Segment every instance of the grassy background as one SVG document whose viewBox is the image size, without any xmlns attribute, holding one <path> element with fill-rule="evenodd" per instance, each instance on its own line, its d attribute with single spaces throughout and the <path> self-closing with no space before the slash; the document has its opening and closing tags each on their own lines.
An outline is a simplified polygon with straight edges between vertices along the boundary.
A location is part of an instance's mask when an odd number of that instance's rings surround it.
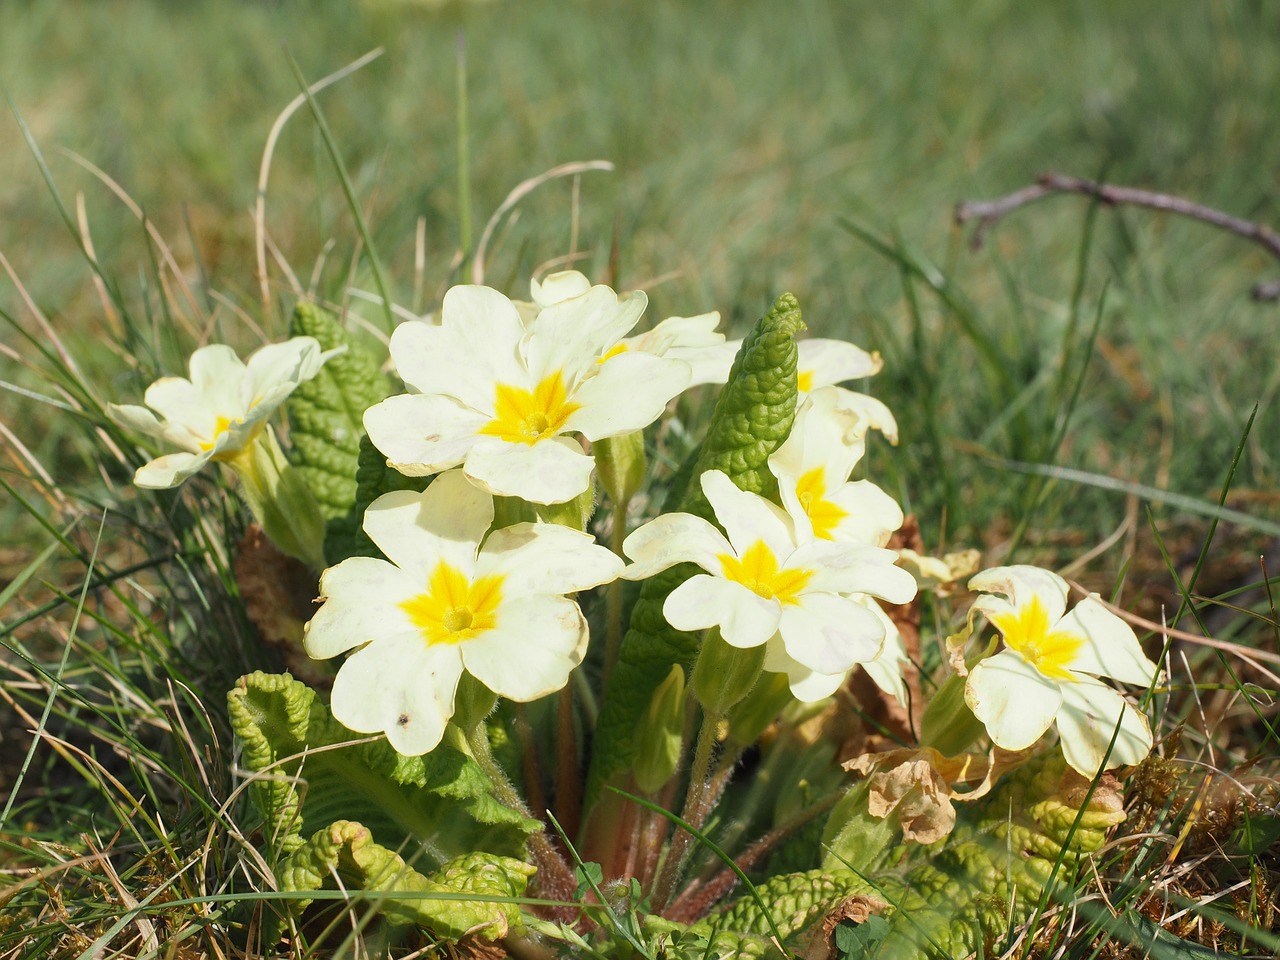
<svg viewBox="0 0 1280 960">
<path fill-rule="evenodd" d="M 1248 286 L 1277 272 L 1261 251 L 1207 228 L 1141 212 L 1101 212 L 1073 309 L 1086 201 L 1061 198 L 1010 217 L 983 252 L 970 254 L 949 217 L 955 200 L 1007 193 L 1047 168 L 1164 190 L 1264 221 L 1276 221 L 1274 97 L 1280 61 L 1270 43 L 1280 12 L 1261 3 L 1173 8 L 1157 2 L 1020 5 L 1003 0 L 894 7 L 865 3 L 544 4 L 540 3 L 77 4 L 55 3 L 1 3 L 0 63 L 6 88 L 46 152 L 66 202 L 82 190 L 96 250 L 130 304 L 142 305 L 151 255 L 139 224 L 66 151 L 88 158 L 121 183 L 171 243 L 189 277 L 223 297 L 211 312 L 218 334 L 238 342 L 255 337 L 225 304 L 258 314 L 250 214 L 261 150 L 273 117 L 298 90 L 288 56 L 313 80 L 380 45 L 385 56 L 320 96 L 390 270 L 396 301 L 412 305 L 415 224 L 425 222 L 425 306 L 447 281 L 459 237 L 456 139 L 456 46 L 466 38 L 475 232 L 514 184 L 567 160 L 609 158 L 618 170 L 581 181 L 580 266 L 601 274 L 617 229 L 620 284 L 650 288 L 653 317 L 720 309 L 739 333 L 781 289 L 797 292 L 815 334 L 849 337 L 885 353 L 888 371 L 874 386 L 903 419 L 904 449 L 886 469 L 935 542 L 945 531 L 970 538 L 1017 522 L 1031 495 L 972 456 L 975 449 L 1017 460 L 1049 460 L 1036 440 L 1067 406 L 1057 380 L 1065 338 L 1077 364 L 1106 287 L 1098 342 L 1061 462 L 1201 497 L 1215 495 L 1253 403 L 1263 404 L 1237 485 L 1274 489 L 1278 442 L 1269 407 L 1278 382 L 1269 334 L 1278 311 L 1248 302 Z M 102 315 L 77 249 L 62 227 L 11 116 L 0 119 L 0 248 L 64 336 L 95 338 Z M 318 292 L 340 302 L 357 233 L 309 115 L 287 126 L 273 168 L 267 215 L 272 237 L 304 282 L 316 271 Z M 570 246 L 570 184 L 563 180 L 532 194 L 490 261 L 489 281 L 520 294 L 532 269 Z M 899 267 L 848 232 L 846 218 L 900 244 L 970 304 L 963 319 L 923 288 L 913 317 Z M 1065 523 L 1093 535 L 1113 527 L 1122 499 L 1072 492 Z M 119 360 L 85 348 L 118 397 L 137 385 L 121 378 Z M 0 277 L 0 306 L 25 314 L 7 278 Z M 55 462 L 60 431 L 54 426 L 37 446 Z M 974 331 L 994 350 L 997 370 L 982 365 Z M 373 288 L 363 262 L 354 269 L 358 286 Z M 187 343 L 162 355 L 172 369 Z"/>
<path fill-rule="evenodd" d="M 508 0 L 440 5 L 408 2 L 0 2 L 0 81 L 40 145 L 68 208 L 81 196 L 100 263 L 144 336 L 126 341 L 108 324 L 82 253 L 62 222 L 12 114 L 0 115 L 0 251 L 104 400 L 135 402 L 157 367 L 173 373 L 203 335 L 246 346 L 281 335 L 294 297 L 277 265 L 269 316 L 258 299 L 250 213 L 263 143 L 275 116 L 299 90 L 288 57 L 313 81 L 380 45 L 382 58 L 318 96 L 357 188 L 398 304 L 425 311 L 458 273 L 457 47 L 466 40 L 474 235 L 514 185 L 568 160 L 610 159 L 618 170 L 583 176 L 577 233 L 584 271 L 604 276 L 617 240 L 617 285 L 650 291 L 650 319 L 719 309 L 739 336 L 782 289 L 797 293 L 814 334 L 847 337 L 884 353 L 887 368 L 869 387 L 899 415 L 901 447 L 874 446 L 868 472 L 918 514 L 929 546 L 983 546 L 989 558 L 1066 564 L 1119 528 L 1120 540 L 1083 575 L 1103 590 L 1127 574 L 1123 602 L 1151 616 L 1180 601 L 1169 570 L 1200 577 L 1197 593 L 1218 594 L 1258 580 L 1258 554 L 1275 556 L 1279 435 L 1274 331 L 1280 307 L 1250 302 L 1250 285 L 1280 275 L 1280 266 L 1241 240 L 1151 212 L 1096 210 L 1079 198 L 1058 198 L 1012 215 L 975 254 L 950 219 L 955 201 L 1011 192 L 1047 168 L 1166 191 L 1266 223 L 1280 223 L 1275 91 L 1280 88 L 1280 7 L 1263 3 L 1171 5 L 1159 0 L 944 4 L 746 0 L 679 4 Z M 114 716 L 104 737 L 120 756 L 151 743 L 159 760 L 127 762 L 164 817 L 134 830 L 141 847 L 186 815 L 199 835 L 207 823 L 195 792 L 174 806 L 167 766 L 192 762 L 162 746 L 175 710 L 196 725 L 206 700 L 214 715 L 184 743 L 217 737 L 221 678 L 200 689 L 210 650 L 245 624 L 202 591 L 229 576 L 213 562 L 207 576 L 143 583 L 164 611 L 92 594 L 72 672 L 85 689 L 57 710 L 68 726 Z M 312 118 L 304 110 L 287 125 L 272 166 L 267 228 L 305 287 L 379 324 L 379 310 L 346 294 L 375 287 L 345 200 Z M 8 391 L 3 419 L 85 512 L 80 534 L 90 539 L 102 504 L 116 517 L 135 508 L 126 470 L 98 467 L 95 447 L 54 407 Z M 69 626 L 76 603 L 63 605 L 56 628 L 11 627 L 50 596 L 16 581 L 62 578 L 30 559 L 55 538 L 7 499 L 0 573 L 6 635 L 28 658 L 7 688 L 37 713 L 62 647 L 38 645 Z M 488 281 L 521 296 L 533 268 L 567 252 L 574 232 L 571 183 L 563 179 L 525 199 L 488 260 Z M 31 818 L 52 842 L 98 801 L 42 751 L 10 822 Z M 143 225 L 73 155 L 86 158 L 119 183 L 167 239 L 197 301 L 169 317 Z M 197 694 L 121 704 L 93 678 L 114 674 L 153 690 L 155 663 L 181 648 L 191 661 L 169 661 Z M 1191 509 L 1019 471 L 1006 461 L 1071 468 L 1192 498 Z M 1230 504 L 1250 516 L 1219 529 L 1206 565 L 1195 563 L 1253 405 L 1260 407 L 1233 480 Z M 0 381 L 53 394 L 18 357 L 32 352 L 6 327 Z M 28 332 L 38 328 L 13 280 L 0 273 L 0 309 Z M 189 523 L 176 497 L 143 508 L 145 524 Z M 1209 627 L 1274 643 L 1269 625 L 1234 616 Z M 10 788 L 28 740 L 16 737 L 0 753 L 0 787 Z M 0 475 L 31 496 L 22 455 L 8 442 Z M 1230 723 L 1218 731 L 1238 746 L 1275 741 Z M 189 507 L 219 503 L 212 481 L 198 482 Z M 415 272 L 415 230 L 424 225 L 425 271 Z M 248 667 L 240 652 L 217 663 L 230 677 Z M 143 861 L 162 878 L 177 865 Z"/>
</svg>

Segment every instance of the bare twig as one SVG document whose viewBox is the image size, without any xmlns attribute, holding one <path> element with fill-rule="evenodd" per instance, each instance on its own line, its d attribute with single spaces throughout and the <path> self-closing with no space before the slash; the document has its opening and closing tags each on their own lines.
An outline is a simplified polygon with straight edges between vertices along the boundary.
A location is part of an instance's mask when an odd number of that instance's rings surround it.
<svg viewBox="0 0 1280 960">
<path fill-rule="evenodd" d="M 1204 222 L 1256 243 L 1280 262 L 1280 233 L 1268 226 L 1239 218 L 1176 196 L 1135 188 L 1112 185 L 1052 172 L 1038 175 L 1034 184 L 996 199 L 967 201 L 956 204 L 954 220 L 960 226 L 976 221 L 969 242 L 974 250 L 981 247 L 990 228 L 1012 211 L 1049 196 L 1066 193 L 1082 194 L 1108 206 L 1132 205 L 1174 213 Z M 1256 301 L 1280 301 L 1280 280 L 1257 283 L 1251 291 Z"/>
</svg>

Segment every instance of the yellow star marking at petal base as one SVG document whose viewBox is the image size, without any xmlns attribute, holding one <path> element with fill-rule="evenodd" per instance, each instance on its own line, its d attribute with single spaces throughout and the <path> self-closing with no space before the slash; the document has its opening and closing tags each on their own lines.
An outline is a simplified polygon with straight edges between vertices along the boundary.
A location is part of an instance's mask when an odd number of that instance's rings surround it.
<svg viewBox="0 0 1280 960">
<path fill-rule="evenodd" d="M 763 541 L 756 541 L 742 556 L 741 560 L 726 554 L 716 555 L 721 563 L 724 577 L 745 586 L 753 592 L 766 599 L 775 599 L 783 603 L 796 603 L 798 596 L 813 576 L 813 571 L 799 569 L 780 571 L 777 558 Z"/>
<path fill-rule="evenodd" d="M 798 480 L 796 486 L 796 494 L 802 508 L 810 519 L 815 537 L 827 540 L 834 539 L 832 532 L 843 518 L 849 515 L 847 511 L 826 499 L 825 467 L 818 466 L 802 475 Z"/>
<path fill-rule="evenodd" d="M 232 425 L 232 421 L 225 416 L 219 415 L 216 420 L 215 426 L 210 439 L 199 444 L 200 450 L 205 451 L 212 450 L 216 444 L 218 438 L 224 433 L 229 430 Z"/>
<path fill-rule="evenodd" d="M 497 625 L 497 611 L 502 599 L 502 576 L 482 577 L 471 583 L 457 568 L 441 561 L 430 576 L 427 591 L 399 604 L 429 645 L 441 643 L 462 643 L 492 629 Z"/>
<path fill-rule="evenodd" d="M 562 430 L 566 421 L 581 406 L 568 401 L 563 375 L 558 371 L 546 377 L 531 391 L 504 384 L 496 384 L 495 417 L 478 432 L 484 435 L 495 436 L 507 441 L 532 445 L 541 440 L 558 435 Z"/>
<path fill-rule="evenodd" d="M 1043 674 L 1052 679 L 1075 682 L 1076 677 L 1066 666 L 1074 661 L 1077 652 L 1084 642 L 1084 638 L 1066 632 L 1049 632 L 1048 615 L 1038 598 L 1033 597 L 1013 613 L 992 615 L 990 619 L 1003 636 L 1007 645 Z"/>
<path fill-rule="evenodd" d="M 608 360 L 629 350 L 628 344 L 619 342 L 602 355 L 595 363 L 602 364 Z"/>
<path fill-rule="evenodd" d="M 800 370 L 797 374 L 797 389 L 799 393 L 810 393 L 813 387 L 814 372 L 811 370 Z"/>
</svg>

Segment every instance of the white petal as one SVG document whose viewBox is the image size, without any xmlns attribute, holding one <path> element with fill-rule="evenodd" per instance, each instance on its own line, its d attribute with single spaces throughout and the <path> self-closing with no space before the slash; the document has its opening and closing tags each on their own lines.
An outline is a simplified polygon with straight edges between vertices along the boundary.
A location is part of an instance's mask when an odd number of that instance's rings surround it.
<svg viewBox="0 0 1280 960">
<path fill-rule="evenodd" d="M 1083 599 L 1052 629 L 1056 632 L 1062 632 L 1085 638 L 1085 643 L 1067 666 L 1074 671 L 1087 674 L 1107 676 L 1123 682 L 1148 686 L 1158 672 L 1157 665 L 1146 657 L 1132 628 L 1126 622 L 1104 607 L 1096 594 Z"/>
<path fill-rule="evenodd" d="M 796 603 L 783 605 L 778 629 L 789 655 L 802 665 L 818 673 L 827 674 L 844 673 L 855 664 L 872 660 L 880 653 L 885 634 L 884 626 L 869 610 L 852 600 L 832 594 L 803 594 Z"/>
<path fill-rule="evenodd" d="M 538 379 L 554 371 L 565 371 L 567 379 L 573 379 L 590 370 L 597 360 L 622 339 L 637 323 L 647 304 L 647 297 L 642 291 L 635 291 L 620 298 L 608 286 L 596 285 L 585 293 L 543 308 L 528 329 L 522 348 L 525 363 Z"/>
<path fill-rule="evenodd" d="M 423 584 L 442 560 L 469 577 L 473 568 L 477 549 L 493 520 L 494 511 L 492 498 L 469 481 L 460 470 L 452 470 L 437 477 L 423 492 L 395 491 L 377 498 L 367 509 L 363 521 L 363 529 L 389 559 Z"/>
<path fill-rule="evenodd" d="M 883 363 L 879 356 L 871 354 L 849 342 L 829 339 L 806 339 L 798 342 L 799 358 L 799 372 L 812 375 L 810 389 L 874 375 L 882 368 Z"/>
<path fill-rule="evenodd" d="M 163 430 L 163 425 L 153 412 L 145 407 L 137 405 L 126 405 L 108 404 L 107 409 L 108 415 L 117 423 L 127 429 L 150 436 L 160 436 Z"/>
<path fill-rule="evenodd" d="M 793 486 L 803 476 L 819 466 L 823 468 L 829 492 L 845 482 L 865 451 L 866 422 L 860 414 L 838 408 L 836 390 L 830 386 L 816 390 L 800 405 L 789 436 L 768 459 L 770 470 L 786 486 Z"/>
<path fill-rule="evenodd" d="M 965 690 L 965 700 L 974 714 L 985 726 L 993 742 L 1004 749 L 1016 751 L 1028 748 L 1042 736 L 1058 713 L 1063 697 L 1059 684 L 1041 674 L 1014 652 L 1006 650 L 980 662 L 970 671 Z"/>
<path fill-rule="evenodd" d="M 336 719 L 351 730 L 363 733 L 385 732 L 391 744 L 399 753 L 411 756 L 426 753 L 439 744 L 446 724 L 453 713 L 456 687 L 462 672 L 462 660 L 456 645 L 448 644 L 427 645 L 419 638 L 406 637 L 376 641 L 351 655 L 339 670 L 331 696 L 331 710 Z"/>
<path fill-rule="evenodd" d="M 723 384 L 727 382 L 732 365 L 740 346 L 740 341 L 734 341 L 705 346 L 691 347 L 672 347 L 664 354 L 669 358 L 682 360 L 690 364 L 692 372 L 690 386 L 705 384 Z"/>
<path fill-rule="evenodd" d="M 1065 610 L 1068 593 L 1068 587 L 1065 581 L 1055 573 L 1032 565 L 1014 565 L 987 569 L 977 574 L 969 580 L 969 590 L 1001 594 L 1007 597 L 1015 610 L 1020 609 L 1034 597 L 1038 598 L 1047 615 L 1051 627 L 1061 618 Z"/>
<path fill-rule="evenodd" d="M 874 600 L 863 597 L 851 598 L 865 607 L 880 620 L 885 629 L 885 638 L 880 652 L 873 660 L 862 663 L 862 668 L 881 690 L 893 696 L 904 709 L 907 705 L 907 693 L 903 673 L 903 665 L 909 661 L 901 634 L 897 627 Z"/>
<path fill-rule="evenodd" d="M 667 403 L 689 385 L 691 370 L 687 363 L 638 352 L 624 352 L 598 365 L 595 374 L 577 387 L 572 394 L 572 402 L 580 405 L 565 422 L 564 431 L 578 431 L 592 441 L 640 430 L 657 420 L 665 410 Z"/>
<path fill-rule="evenodd" d="M 567 594 L 589 589 L 616 579 L 623 568 L 623 560 L 611 551 L 600 545 L 588 534 L 556 524 L 538 523 L 521 523 L 495 531 L 486 541 L 476 564 L 475 576 L 503 575 L 503 597 L 515 597 L 530 594 Z"/>
<path fill-rule="evenodd" d="M 645 579 L 678 563 L 693 562 L 709 572 L 719 573 L 722 565 L 718 557 L 723 554 L 733 555 L 733 548 L 713 524 L 701 518 L 682 513 L 662 514 L 633 531 L 623 542 L 623 551 L 633 562 L 621 573 L 622 579 L 633 580 Z"/>
<path fill-rule="evenodd" d="M 164 455 L 145 464 L 135 472 L 134 482 L 137 486 L 147 489 L 165 489 L 177 486 L 204 466 L 212 458 L 212 450 L 197 454 L 180 452 Z"/>
<path fill-rule="evenodd" d="M 246 365 L 228 345 L 214 344 L 196 350 L 189 359 L 190 380 L 193 389 L 206 408 L 233 419 L 242 415 L 247 411 L 252 390 L 245 390 L 254 378 Z M 293 351 L 286 343 L 268 345 L 268 360 Z M 169 419 L 182 419 L 163 411 Z M 151 402 L 149 397 L 147 402 L 159 411 Z"/>
<path fill-rule="evenodd" d="M 691 631 L 719 626 L 724 640 L 733 647 L 750 648 L 764 643 L 777 632 L 781 611 L 781 603 L 761 597 L 739 584 L 704 574 L 692 577 L 671 592 L 664 604 L 664 614 L 668 622 L 677 629 Z"/>
<path fill-rule="evenodd" d="M 416 394 L 406 394 L 389 398 L 367 409 L 363 417 L 363 423 L 371 441 L 395 469 L 410 476 L 426 476 L 460 465 L 481 437 L 478 431 L 489 422 L 488 418 L 447 397 Z"/>
<path fill-rule="evenodd" d="M 813 591 L 847 594 L 864 593 L 898 604 L 907 603 L 915 597 L 918 587 L 915 578 L 903 568 L 893 565 L 898 555 L 893 551 L 861 543 L 834 541 L 814 541 L 796 549 L 785 565 L 789 569 L 806 569 L 814 572 L 806 588 Z"/>
<path fill-rule="evenodd" d="M 468 671 L 496 694 L 524 703 L 539 698 L 564 687 L 572 670 L 580 664 L 585 653 L 588 639 L 587 625 L 576 603 L 567 598 L 544 596 L 524 596 L 502 605 L 498 626 L 460 645 L 462 657 Z"/>
<path fill-rule="evenodd" d="M 743 555 L 756 541 L 762 541 L 781 563 L 795 550 L 795 543 L 788 519 L 782 510 L 761 496 L 741 490 L 720 470 L 711 470 L 703 473 L 700 479 L 702 489 L 719 522 L 738 555 Z"/>
<path fill-rule="evenodd" d="M 825 699 L 835 693 L 842 685 L 848 673 L 823 674 L 812 671 L 789 656 L 779 636 L 774 636 L 766 646 L 764 669 L 770 672 L 787 674 L 790 691 L 800 701 L 810 703 Z"/>
<path fill-rule="evenodd" d="M 1114 690 L 1096 681 L 1085 679 L 1079 682 L 1062 684 L 1063 703 L 1056 719 L 1064 755 L 1069 765 L 1083 776 L 1092 777 L 1099 771 L 1118 722 L 1121 726 L 1115 744 L 1106 760 L 1106 768 L 1138 763 L 1151 751 L 1153 739 L 1147 719 Z"/>
<path fill-rule="evenodd" d="M 831 531 L 834 539 L 878 545 L 885 543 L 892 532 L 900 528 L 904 520 L 902 509 L 895 500 L 877 485 L 868 480 L 860 480 L 845 484 L 831 494 L 827 499 L 845 512 L 845 516 L 838 521 Z"/>
<path fill-rule="evenodd" d="M 187 379 L 175 377 L 164 377 L 152 383 L 143 395 L 145 403 L 160 414 L 164 421 L 162 437 L 194 453 L 213 438 L 218 429 L 220 416 L 230 420 L 238 419 L 244 412 L 238 401 L 234 403 L 226 402 L 217 407 Z"/>
<path fill-rule="evenodd" d="M 442 307 L 442 324 L 438 327 L 418 321 L 409 321 L 397 327 L 391 338 L 390 351 L 400 377 L 414 389 L 426 394 L 444 394 L 490 416 L 494 413 L 496 383 L 530 387 L 529 375 L 518 359 L 518 345 L 525 332 L 516 309 L 505 296 L 487 287 L 457 286 L 446 292 Z"/>
<path fill-rule="evenodd" d="M 324 353 L 319 342 L 310 336 L 301 336 L 282 342 L 265 345 L 248 359 L 246 381 L 247 395 L 241 395 L 246 411 L 264 403 L 276 407 L 299 384 L 313 378 L 333 352 Z"/>
<path fill-rule="evenodd" d="M 898 425 L 890 409 L 881 401 L 870 396 L 840 387 L 830 387 L 836 398 L 835 404 L 840 409 L 856 413 L 863 421 L 867 428 L 879 430 L 893 445 L 898 443 Z"/>
<path fill-rule="evenodd" d="M 352 557 L 325 571 L 320 580 L 320 594 L 325 601 L 305 627 L 303 646 L 308 655 L 315 659 L 327 659 L 370 641 L 408 634 L 420 635 L 399 605 L 417 594 L 425 585 L 386 561 L 367 557 Z"/>
<path fill-rule="evenodd" d="M 567 270 L 548 274 L 541 282 L 535 278 L 530 278 L 531 298 L 538 307 L 545 307 L 587 293 L 591 287 L 589 279 L 579 271 Z"/>
<path fill-rule="evenodd" d="M 513 496 L 538 504 L 565 503 L 587 490 L 591 483 L 594 460 L 572 439 L 561 437 L 546 438 L 533 444 L 513 443 L 496 438 L 484 437 L 469 452 L 464 463 L 464 470 L 468 477 L 495 496 Z"/>
</svg>

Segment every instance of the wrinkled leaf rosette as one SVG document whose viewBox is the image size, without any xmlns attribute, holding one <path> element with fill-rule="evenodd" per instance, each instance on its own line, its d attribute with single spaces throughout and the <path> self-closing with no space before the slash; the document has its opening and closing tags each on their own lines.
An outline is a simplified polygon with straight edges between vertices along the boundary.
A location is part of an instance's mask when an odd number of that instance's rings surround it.
<svg viewBox="0 0 1280 960">
<path fill-rule="evenodd" d="M 380 914 L 393 924 L 425 926 L 437 939 L 456 941 L 468 934 L 495 941 L 522 924 L 518 905 L 502 901 L 522 896 L 535 867 L 516 859 L 473 852 L 450 861 L 426 876 L 394 851 L 376 843 L 368 828 L 357 822 L 341 820 L 318 832 L 286 859 L 279 873 L 282 889 L 294 892 L 318 891 L 341 884 L 340 888 L 378 907 Z M 291 901 L 294 910 L 302 910 L 312 901 L 305 899 Z"/>
<path fill-rule="evenodd" d="M 354 732 L 385 733 L 398 753 L 417 756 L 435 748 L 454 712 L 455 693 L 464 669 L 495 694 L 525 703 L 561 689 L 585 653 L 589 630 L 576 602 L 564 596 L 614 580 L 623 562 L 584 533 L 554 524 L 521 523 L 486 534 L 494 518 L 493 500 L 457 470 L 439 476 L 424 492 L 396 491 L 378 498 L 365 513 L 364 530 L 389 560 L 353 556 L 325 572 L 319 584 L 324 604 L 307 626 L 304 642 L 308 654 L 321 660 L 354 650 L 339 670 L 330 700 L 334 716 Z"/>
<path fill-rule="evenodd" d="M 998 746 L 1011 751 L 1027 749 L 1051 727 L 1056 724 L 1066 762 L 1083 776 L 1092 776 L 1103 768 L 1135 764 L 1147 755 L 1152 746 L 1152 734 L 1146 717 L 1110 687 L 1095 679 L 1101 676 L 1144 687 L 1151 685 L 1159 670 L 1144 654 L 1131 627 L 1104 606 L 1097 595 L 1089 595 L 1067 613 L 1068 585 L 1056 573 L 1032 566 L 1019 565 L 987 569 L 969 580 L 970 589 L 987 592 L 975 601 L 969 618 L 981 612 L 1003 637 L 1005 648 L 971 668 L 966 684 L 965 701 Z"/>
<path fill-rule="evenodd" d="M 190 378 L 164 377 L 151 384 L 143 395 L 146 406 L 110 404 L 109 415 L 123 426 L 180 448 L 179 452 L 165 454 L 137 469 L 134 483 L 143 488 L 162 489 L 178 485 L 211 461 L 233 461 L 243 456 L 267 425 L 267 420 L 300 384 L 316 376 L 325 362 L 345 348 L 323 351 L 317 339 L 303 336 L 260 348 L 244 363 L 228 345 L 210 345 L 194 351 L 189 362 Z"/>
<path fill-rule="evenodd" d="M 257 673 L 242 677 L 228 695 L 228 712 L 238 748 L 239 766 L 253 776 L 249 789 L 263 818 L 263 834 L 269 847 L 290 855 L 337 820 L 358 820 L 384 844 L 396 850 L 413 849 L 416 868 L 436 867 L 473 850 L 522 856 L 527 836 L 542 825 L 499 803 L 493 796 L 493 784 L 472 758 L 445 745 L 422 757 L 407 757 L 395 752 L 384 737 L 352 742 L 352 733 L 338 722 L 310 687 L 288 675 Z"/>
<path fill-rule="evenodd" d="M 700 475 L 701 488 L 724 532 L 706 520 L 683 512 L 663 515 L 638 528 L 625 540 L 623 551 L 634 561 L 621 576 L 640 580 L 683 562 L 694 562 L 706 572 L 687 579 L 670 593 L 663 606 L 664 617 L 676 629 L 693 631 L 717 626 L 728 645 L 742 649 L 766 645 L 765 669 L 788 674 L 793 695 L 802 700 L 822 699 L 854 664 L 872 661 L 881 652 L 885 636 L 884 622 L 849 594 L 867 594 L 898 603 L 908 602 L 915 594 L 915 580 L 894 565 L 895 553 L 865 544 L 815 540 L 798 546 L 792 519 L 779 507 L 760 496 L 738 489 L 724 473 L 713 469 Z"/>
<path fill-rule="evenodd" d="M 613 350 L 638 321 L 648 300 L 638 291 L 620 298 L 608 287 L 596 285 L 583 294 L 541 309 L 526 325 L 514 304 L 499 292 L 483 286 L 457 286 L 444 296 L 439 327 L 413 320 L 398 327 L 391 339 L 390 352 L 403 381 L 416 392 L 387 399 L 366 411 L 363 421 L 370 438 L 395 469 L 412 476 L 428 476 L 459 465 L 469 479 L 493 495 L 517 497 L 538 504 L 566 503 L 589 488 L 594 462 L 571 433 L 595 441 L 641 430 L 661 416 L 667 403 L 690 384 L 691 368 L 684 361 L 635 350 Z"/>
</svg>

